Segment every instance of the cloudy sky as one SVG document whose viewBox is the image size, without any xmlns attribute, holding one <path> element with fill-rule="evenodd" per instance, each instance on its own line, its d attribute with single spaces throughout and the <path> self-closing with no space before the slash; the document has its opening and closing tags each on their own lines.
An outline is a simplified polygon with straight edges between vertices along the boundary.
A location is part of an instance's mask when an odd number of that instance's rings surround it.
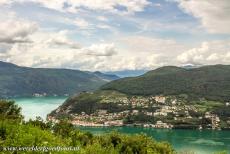
<svg viewBox="0 0 230 154">
<path fill-rule="evenodd" d="M 153 69 L 165 65 L 175 65 L 179 66 L 189 64 L 203 65 L 218 64 L 230 64 L 230 0 L 0 0 L 0 60 L 17 64 L 23 66 L 37 67 L 66 68 L 95 71 L 107 71 Z"/>
</svg>

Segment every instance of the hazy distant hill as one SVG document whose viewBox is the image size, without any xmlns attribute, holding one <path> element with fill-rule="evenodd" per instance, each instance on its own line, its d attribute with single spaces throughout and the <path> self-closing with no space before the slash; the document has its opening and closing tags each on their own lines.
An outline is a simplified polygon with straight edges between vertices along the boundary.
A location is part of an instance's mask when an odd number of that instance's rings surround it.
<svg viewBox="0 0 230 154">
<path fill-rule="evenodd" d="M 98 71 L 94 72 L 91 73 L 95 75 L 98 77 L 108 81 L 120 79 L 121 78 L 116 75 L 110 73 L 108 74 L 102 73 Z"/>
<path fill-rule="evenodd" d="M 118 78 L 117 76 L 104 74 L 99 72 L 93 73 L 95 72 L 86 72 L 77 70 L 61 69 L 56 69 L 36 68 L 20 67 L 16 65 L 10 63 L 0 62 L 0 97 L 25 96 L 30 96 L 35 93 L 40 93 L 38 94 L 46 93 L 49 95 L 54 95 L 54 94 L 58 95 L 71 94 L 76 93 L 82 91 L 91 91 L 96 89 L 107 82 Z"/>
<path fill-rule="evenodd" d="M 223 100 L 227 101 L 230 100 L 230 66 L 226 65 L 215 65 L 211 66 L 206 66 L 198 68 L 192 68 L 188 69 L 177 67 L 172 66 L 168 66 L 156 69 L 157 70 L 150 71 L 141 76 L 120 79 L 103 85 L 101 89 L 106 90 L 116 90 L 122 92 L 126 94 L 139 95 L 160 95 L 158 94 L 168 95 L 187 94 L 194 97 L 202 97 L 214 100 Z"/>
<path fill-rule="evenodd" d="M 142 75 L 148 71 L 146 70 L 123 70 L 121 71 L 117 71 L 105 72 L 107 75 L 107 73 L 112 74 L 114 74 L 122 78 L 127 77 L 134 77 Z"/>
</svg>

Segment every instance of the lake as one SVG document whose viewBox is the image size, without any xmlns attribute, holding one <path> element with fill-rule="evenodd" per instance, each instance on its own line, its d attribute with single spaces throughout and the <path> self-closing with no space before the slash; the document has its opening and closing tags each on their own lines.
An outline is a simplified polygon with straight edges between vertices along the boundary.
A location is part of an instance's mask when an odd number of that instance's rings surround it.
<svg viewBox="0 0 230 154">
<path fill-rule="evenodd" d="M 111 131 L 116 130 L 123 133 L 132 134 L 138 133 L 142 132 L 152 137 L 158 141 L 167 141 L 172 144 L 174 148 L 178 151 L 192 151 L 197 153 L 195 154 L 211 154 L 217 151 L 221 151 L 225 150 L 230 152 L 230 131 L 223 131 L 201 130 L 203 131 L 195 130 L 190 130 L 160 129 L 151 128 L 131 127 L 108 127 L 110 128 L 102 127 L 93 128 L 91 127 L 78 127 L 79 129 L 92 132 L 94 134 L 100 134 Z"/>
<path fill-rule="evenodd" d="M 154 138 L 158 141 L 167 141 L 172 144 L 174 148 L 178 151 L 192 151 L 197 153 L 195 154 L 211 154 L 216 151 L 220 151 L 225 150 L 230 152 L 230 131 L 223 131 L 201 130 L 203 131 L 195 130 L 179 130 L 157 129 L 151 128 L 129 127 L 89 127 L 78 127 L 79 129 L 92 132 L 93 134 L 97 134 L 99 135 L 111 131 L 116 130 L 123 133 L 133 134 L 142 132 Z M 22 107 L 22 113 L 27 121 L 30 118 L 35 119 L 36 116 L 39 116 L 45 119 L 47 114 L 49 113 L 60 105 L 65 101 L 66 97 L 33 97 L 29 98 L 16 98 L 14 99 L 19 106 Z"/>
<path fill-rule="evenodd" d="M 25 119 L 25 120 L 34 119 L 38 116 L 43 117 L 41 118 L 46 119 L 47 114 L 51 112 L 51 111 L 55 109 L 59 106 L 65 101 L 67 97 L 30 97 L 26 98 L 16 98 L 12 99 L 15 100 L 16 104 L 22 108 L 22 114 L 24 115 Z"/>
</svg>

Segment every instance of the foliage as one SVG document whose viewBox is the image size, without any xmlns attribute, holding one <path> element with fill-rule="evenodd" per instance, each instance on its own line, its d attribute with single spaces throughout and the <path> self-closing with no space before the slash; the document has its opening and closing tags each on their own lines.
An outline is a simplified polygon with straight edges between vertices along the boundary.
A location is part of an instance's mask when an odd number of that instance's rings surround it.
<svg viewBox="0 0 230 154">
<path fill-rule="evenodd" d="M 170 66 L 164 67 L 148 72 L 142 76 L 129 78 L 125 78 L 113 81 L 102 86 L 101 89 L 106 90 L 116 90 L 123 93 L 131 95 L 180 95 L 182 94 L 187 95 L 189 100 L 196 100 L 200 98 L 205 98 L 209 100 L 226 101 L 230 100 L 230 66 L 224 65 L 215 65 L 213 66 L 207 66 L 198 68 L 188 69 Z"/>
<path fill-rule="evenodd" d="M 0 119 L 7 119 L 20 120 L 22 119 L 22 115 L 20 114 L 21 110 L 21 108 L 19 108 L 16 104 L 15 106 L 14 101 L 0 100 Z"/>
<path fill-rule="evenodd" d="M 49 122 L 42 121 L 44 120 L 40 117 L 36 117 L 36 119 L 35 120 L 31 120 L 31 119 L 27 122 L 25 122 L 25 124 L 34 126 L 38 127 L 43 130 L 46 130 L 51 128 L 53 124 L 51 124 L 53 123 L 49 121 Z"/>
<path fill-rule="evenodd" d="M 60 69 L 56 69 L 36 68 L 20 67 L 9 63 L 1 62 L 0 60 L 0 98 L 6 97 L 23 96 L 32 96 L 32 94 L 37 93 L 41 94 L 45 93 L 51 95 L 58 94 L 56 95 L 72 94 L 83 91 L 90 91 L 98 89 L 102 85 L 106 83 L 106 81 L 110 81 L 118 78 L 117 76 L 104 74 L 99 72 L 87 72 L 76 70 Z"/>
<path fill-rule="evenodd" d="M 47 123 L 41 120 L 39 117 L 35 120 L 31 120 L 27 122 L 23 122 L 17 121 L 11 119 L 11 114 L 4 114 L 9 112 L 13 105 L 14 110 L 18 110 L 17 106 L 14 106 L 14 102 L 4 101 L 0 101 L 0 104 L 5 107 L 4 110 L 0 110 L 0 115 L 8 115 L 3 117 L 5 118 L 0 120 L 0 147 L 31 147 L 35 146 L 42 147 L 57 147 L 55 146 L 64 147 L 79 147 L 79 151 L 63 151 L 59 152 L 55 151 L 46 153 L 66 153 L 93 154 L 109 154 L 107 153 L 116 154 L 173 154 L 175 153 L 171 146 L 167 143 L 163 142 L 157 142 L 150 137 L 142 134 L 136 135 L 129 135 L 121 134 L 117 132 L 113 132 L 97 136 L 87 132 L 80 131 L 67 121 L 60 121 L 59 123 L 53 124 Z M 14 113 L 15 117 L 21 117 L 20 112 L 11 112 L 9 113 Z M 31 152 L 20 152 L 23 153 L 43 153 L 41 152 L 29 151 Z M 11 153 L 13 152 L 2 151 L 1 153 Z"/>
<path fill-rule="evenodd" d="M 154 123 L 155 121 L 155 119 L 151 116 L 149 116 L 143 113 L 140 113 L 136 115 L 130 115 L 125 118 L 124 121 L 125 124 L 142 123 Z"/>
</svg>

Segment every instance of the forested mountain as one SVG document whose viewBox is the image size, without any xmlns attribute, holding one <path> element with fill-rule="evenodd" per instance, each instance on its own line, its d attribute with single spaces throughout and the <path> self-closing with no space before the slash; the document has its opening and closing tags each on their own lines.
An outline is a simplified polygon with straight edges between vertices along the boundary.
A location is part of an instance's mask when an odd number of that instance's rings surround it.
<svg viewBox="0 0 230 154">
<path fill-rule="evenodd" d="M 111 82 L 104 85 L 98 90 L 94 92 L 88 92 L 73 96 L 66 100 L 65 103 L 49 114 L 50 118 L 58 119 L 67 118 L 71 119 L 76 124 L 81 125 L 85 123 L 98 126 L 111 126 L 115 125 L 119 126 L 128 125 L 139 125 L 149 127 L 149 126 L 159 128 L 169 128 L 210 129 L 230 129 L 230 116 L 229 118 L 230 107 L 229 103 L 230 97 L 230 66 L 220 65 L 216 65 L 214 66 L 208 66 L 197 68 L 184 68 L 172 66 L 162 67 L 152 71 L 150 71 L 139 77 L 132 77 L 120 79 Z M 217 123 L 213 123 L 209 117 L 216 117 Z M 165 125 L 163 127 L 161 122 Z"/>
<path fill-rule="evenodd" d="M 21 67 L 10 63 L 0 62 L 0 98 L 4 97 L 23 96 L 30 96 L 36 93 L 40 94 L 55 95 L 60 95 L 77 93 L 83 91 L 92 91 L 98 88 L 107 82 L 119 78 L 113 75 L 109 75 L 97 72 L 96 73 L 92 72 L 86 72 L 77 70 L 61 69 L 36 68 Z"/>
<path fill-rule="evenodd" d="M 102 86 L 101 89 L 106 90 L 116 90 L 126 94 L 137 95 L 170 95 L 187 94 L 193 97 L 202 97 L 213 100 L 219 100 L 228 101 L 230 98 L 230 65 L 214 65 L 212 66 L 203 66 L 205 67 L 187 69 L 173 66 L 162 67 L 152 71 L 150 71 L 141 76 L 135 77 L 125 78 L 110 82 Z"/>
</svg>

